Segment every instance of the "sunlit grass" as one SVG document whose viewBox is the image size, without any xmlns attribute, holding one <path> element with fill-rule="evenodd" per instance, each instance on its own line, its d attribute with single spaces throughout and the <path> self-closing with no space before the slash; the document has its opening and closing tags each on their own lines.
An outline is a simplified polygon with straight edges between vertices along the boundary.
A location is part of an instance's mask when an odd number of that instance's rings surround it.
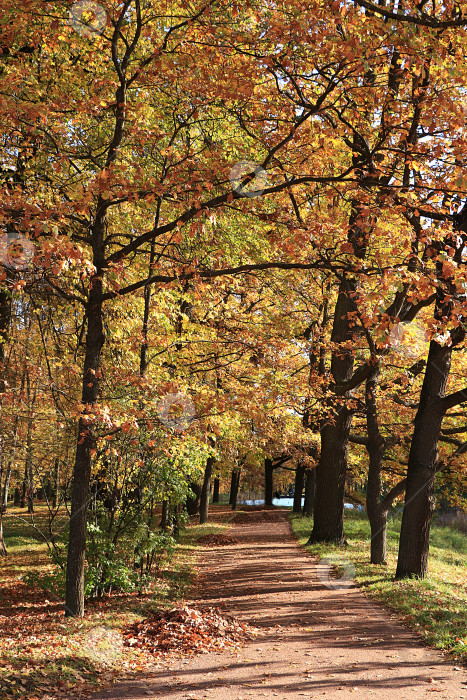
<svg viewBox="0 0 467 700">
<path fill-rule="evenodd" d="M 365 515 L 356 513 L 346 513 L 345 532 L 348 545 L 344 547 L 318 544 L 307 547 L 308 551 L 321 557 L 332 554 L 352 563 L 355 568 L 355 580 L 367 594 L 381 602 L 399 615 L 402 620 L 419 633 L 427 643 L 441 650 L 449 652 L 454 658 L 467 664 L 467 535 L 451 528 L 433 525 L 431 529 L 429 568 L 428 575 L 425 580 L 412 580 L 394 581 L 394 575 L 396 567 L 400 526 L 400 519 L 390 520 L 388 524 L 388 566 L 378 566 L 370 564 L 370 527 Z M 301 545 L 305 545 L 312 528 L 312 519 L 291 515 L 292 528 Z"/>
</svg>

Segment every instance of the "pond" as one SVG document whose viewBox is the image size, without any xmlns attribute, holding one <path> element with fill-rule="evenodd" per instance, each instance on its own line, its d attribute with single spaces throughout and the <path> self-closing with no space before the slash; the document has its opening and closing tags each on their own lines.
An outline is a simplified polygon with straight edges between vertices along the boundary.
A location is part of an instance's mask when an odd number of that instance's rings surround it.
<svg viewBox="0 0 467 700">
<path fill-rule="evenodd" d="M 274 498 L 272 502 L 274 506 L 289 507 L 293 507 L 293 498 L 287 497 L 282 497 L 278 498 Z M 256 500 L 239 500 L 238 503 L 245 505 L 264 505 L 264 499 L 258 499 Z M 355 509 L 359 510 L 363 509 L 362 506 L 355 506 L 349 503 L 345 503 L 344 506 L 347 509 Z M 304 502 L 304 497 L 302 497 L 301 504 L 303 508 Z"/>
</svg>

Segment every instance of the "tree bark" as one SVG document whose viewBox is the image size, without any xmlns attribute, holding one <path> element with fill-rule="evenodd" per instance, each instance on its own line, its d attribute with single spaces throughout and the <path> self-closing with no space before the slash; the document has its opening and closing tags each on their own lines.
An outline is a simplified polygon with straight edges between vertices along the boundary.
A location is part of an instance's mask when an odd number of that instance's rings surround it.
<svg viewBox="0 0 467 700">
<path fill-rule="evenodd" d="M 301 513 L 302 509 L 302 505 L 301 504 L 304 485 L 305 469 L 303 465 L 299 464 L 296 468 L 295 477 L 294 491 L 293 510 L 294 513 Z"/>
<path fill-rule="evenodd" d="M 69 540 L 66 575 L 66 604 L 65 612 L 67 616 L 84 616 L 84 577 L 87 513 L 91 470 L 92 454 L 95 448 L 95 436 L 94 419 L 88 417 L 98 399 L 98 380 L 101 363 L 101 353 L 105 338 L 103 330 L 102 305 L 102 279 L 96 275 L 92 281 L 87 309 L 88 324 L 86 338 L 82 391 L 82 402 L 86 408 L 80 418 L 78 426 L 78 437 L 73 475 Z"/>
<path fill-rule="evenodd" d="M 314 508 L 315 489 L 316 477 L 316 469 L 315 468 L 306 470 L 305 493 L 305 497 L 303 509 L 303 515 L 307 517 L 312 517 Z"/>
<path fill-rule="evenodd" d="M 3 282 L 0 291 L 0 393 L 3 393 L 5 389 L 6 375 L 5 359 L 6 355 L 5 350 L 6 343 L 8 342 L 10 329 L 11 315 L 11 309 L 12 295 L 9 286 L 6 282 Z"/>
<path fill-rule="evenodd" d="M 316 468 L 316 486 L 313 530 L 308 541 L 309 545 L 315 542 L 334 542 L 338 544 L 344 544 L 344 530 L 343 526 L 345 483 L 348 453 L 348 438 L 350 431 L 351 416 L 346 408 L 340 408 L 334 425 L 327 425 L 322 431 L 321 457 Z"/>
<path fill-rule="evenodd" d="M 429 548 L 429 534 L 435 502 L 434 493 L 434 484 L 438 459 L 438 444 L 444 412 L 442 401 L 444 397 L 450 369 L 452 350 L 452 346 L 442 346 L 432 339 L 430 347 L 420 399 L 419 407 L 414 422 L 414 429 L 409 456 L 405 500 L 402 520 L 396 578 L 424 578 L 427 571 Z"/>
<path fill-rule="evenodd" d="M 0 556 L 7 556 L 7 551 L 4 540 L 3 527 L 3 515 L 6 508 L 2 500 L 0 498 Z M 0 437 L 0 493 L 3 481 L 3 465 L 4 461 L 3 446 L 3 442 Z"/>
<path fill-rule="evenodd" d="M 6 512 L 7 506 L 8 508 L 9 490 L 12 470 L 12 464 L 11 460 L 9 460 L 6 471 L 1 502 L 3 503 L 3 507 Z M 0 506 L 1 508 L 1 503 Z"/>
<path fill-rule="evenodd" d="M 210 456 L 207 460 L 201 492 L 200 507 L 200 524 L 204 524 L 208 521 L 209 499 L 210 493 L 210 489 L 212 473 L 214 462 L 214 457 Z"/>
<path fill-rule="evenodd" d="M 3 525 L 3 519 L 4 509 L 3 504 L 0 503 L 0 556 L 7 556 L 8 553 L 6 547 L 4 540 Z"/>
<path fill-rule="evenodd" d="M 274 470 L 273 461 L 267 457 L 264 461 L 264 467 L 265 489 L 265 506 L 273 506 L 273 492 Z"/>
<path fill-rule="evenodd" d="M 379 379 L 379 367 L 377 366 L 366 382 L 365 392 L 367 431 L 368 436 L 366 446 L 369 457 L 368 479 L 367 483 L 366 506 L 371 529 L 370 560 L 372 564 L 385 564 L 387 553 L 387 519 L 388 509 L 384 507 L 381 500 L 382 490 L 382 466 L 386 446 L 385 441 L 380 433 L 377 414 L 376 395 Z"/>
<path fill-rule="evenodd" d="M 229 497 L 229 505 L 232 505 L 233 503 L 234 496 L 235 492 L 236 474 L 236 470 L 232 468 L 231 475 L 231 479 Z"/>
<path fill-rule="evenodd" d="M 349 380 L 352 376 L 354 361 L 352 353 L 346 348 L 339 348 L 332 353 L 331 372 L 336 393 L 334 401 L 335 415 L 325 423 L 321 430 L 321 453 L 316 469 L 316 488 L 313 529 L 308 542 L 334 542 L 338 544 L 344 544 L 344 530 L 343 526 L 345 483 L 347 466 L 349 437 L 352 417 L 345 403 L 350 393 L 338 387 Z M 345 279 L 341 282 L 335 309 L 331 342 L 337 345 L 348 342 L 352 339 L 354 330 L 350 314 L 355 310 L 355 306 L 353 296 L 355 292 L 355 282 Z"/>
<path fill-rule="evenodd" d="M 168 525 L 168 501 L 169 500 L 165 499 L 162 502 L 162 509 L 161 518 L 159 526 L 162 530 L 166 529 Z"/>
<path fill-rule="evenodd" d="M 52 502 L 53 508 L 57 508 L 59 501 L 59 488 L 60 468 L 60 464 L 59 459 L 60 458 L 56 457 L 54 463 L 54 467 L 53 478 L 54 482 L 53 491 L 53 498 Z"/>
<path fill-rule="evenodd" d="M 241 469 L 236 469 L 238 470 L 234 470 L 234 478 L 233 489 L 231 493 L 231 497 L 232 499 L 231 503 L 232 507 L 232 510 L 236 510 L 238 493 L 239 489 L 240 481 Z"/>
<path fill-rule="evenodd" d="M 219 477 L 215 477 L 213 484 L 213 495 L 212 502 L 215 503 L 219 503 L 219 497 L 220 479 Z"/>
<path fill-rule="evenodd" d="M 28 423 L 26 445 L 25 474 L 26 496 L 28 512 L 30 514 L 34 513 L 33 496 L 34 491 L 33 468 L 33 453 L 32 438 L 33 418 L 29 416 Z"/>
<path fill-rule="evenodd" d="M 201 485 L 192 481 L 190 484 L 190 488 L 194 495 L 194 498 L 188 497 L 186 501 L 186 509 L 189 515 L 191 516 L 199 514 L 200 505 Z"/>
</svg>

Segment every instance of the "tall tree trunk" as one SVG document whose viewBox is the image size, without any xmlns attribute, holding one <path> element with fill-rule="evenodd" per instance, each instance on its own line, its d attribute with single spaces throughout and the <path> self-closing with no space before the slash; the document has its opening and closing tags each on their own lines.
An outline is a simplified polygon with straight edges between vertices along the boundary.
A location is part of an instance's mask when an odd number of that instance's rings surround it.
<svg viewBox="0 0 467 700">
<path fill-rule="evenodd" d="M 5 359 L 6 355 L 5 350 L 6 343 L 8 342 L 11 318 L 11 305 L 12 295 L 8 284 L 4 281 L 0 289 L 0 393 L 3 393 L 5 389 L 6 375 Z M 6 273 L 8 278 L 8 270 Z"/>
<path fill-rule="evenodd" d="M 219 477 L 215 477 L 213 484 L 213 495 L 212 502 L 215 503 L 219 503 L 219 495 L 220 483 L 220 479 Z"/>
<path fill-rule="evenodd" d="M 445 410 L 443 403 L 451 363 L 452 347 L 439 345 L 436 341 L 431 341 L 419 406 L 414 423 L 414 429 L 409 456 L 405 500 L 401 528 L 396 578 L 412 577 L 425 578 L 428 563 L 430 527 L 435 503 L 434 492 L 434 484 L 438 460 L 438 443 Z"/>
<path fill-rule="evenodd" d="M 232 469 L 231 474 L 231 479 L 229 497 L 229 505 L 232 505 L 233 503 L 234 496 L 235 492 L 235 485 L 237 476 L 236 475 L 237 473 L 235 469 Z"/>
<path fill-rule="evenodd" d="M 27 436 L 26 443 L 25 475 L 26 490 L 26 494 L 28 513 L 32 514 L 34 512 L 33 499 L 34 488 L 33 471 L 33 452 L 32 439 L 33 419 L 31 416 L 28 420 Z"/>
<path fill-rule="evenodd" d="M 232 499 L 231 503 L 232 507 L 232 510 L 236 510 L 237 504 L 237 499 L 239 490 L 240 482 L 241 471 L 242 470 L 238 469 L 233 471 L 235 471 L 233 487 L 231 494 Z"/>
<path fill-rule="evenodd" d="M 349 438 L 352 416 L 346 405 L 350 393 L 341 387 L 352 378 L 354 360 L 353 356 L 346 346 L 335 350 L 332 357 L 331 370 L 335 388 L 335 415 L 325 423 L 321 430 L 321 453 L 316 469 L 316 489 L 313 530 L 308 541 L 309 544 L 328 541 L 343 545 L 344 539 L 344 500 Z M 354 296 L 355 292 L 355 281 L 345 279 L 341 282 L 335 309 L 331 341 L 336 347 L 353 339 L 354 329 L 350 314 L 355 310 Z"/>
<path fill-rule="evenodd" d="M 162 506 L 161 519 L 159 525 L 159 527 L 163 530 L 167 529 L 168 523 L 168 501 L 169 500 L 165 499 L 162 502 Z"/>
<path fill-rule="evenodd" d="M 200 503 L 201 485 L 195 482 L 190 482 L 190 488 L 194 495 L 194 497 L 189 497 L 187 498 L 185 506 L 188 513 L 191 516 L 198 514 L 200 507 Z"/>
<path fill-rule="evenodd" d="M 346 407 L 341 407 L 338 411 L 334 424 L 328 424 L 321 430 L 321 455 L 316 468 L 316 485 L 314 515 L 314 525 L 308 543 L 321 542 L 334 542 L 338 544 L 344 544 L 344 531 L 343 527 L 344 511 L 345 479 L 346 475 L 348 451 L 348 440 L 350 432 L 351 416 Z"/>
<path fill-rule="evenodd" d="M 10 482 L 12 471 L 13 464 L 16 452 L 18 436 L 19 420 L 19 411 L 15 418 L 14 428 L 13 435 L 13 443 L 9 451 L 8 464 L 7 463 L 6 475 L 3 493 L 3 501 L 5 509 L 8 507 L 8 502 Z M 14 505 L 18 505 L 16 497 L 16 490 L 15 492 L 15 500 Z M 24 385 L 24 378 L 23 376 L 22 389 Z"/>
<path fill-rule="evenodd" d="M 59 490 L 60 468 L 60 462 L 58 457 L 56 457 L 54 462 L 53 481 L 54 484 L 53 489 L 53 494 L 52 498 L 53 498 L 52 502 L 53 508 L 57 508 L 59 501 Z"/>
<path fill-rule="evenodd" d="M 3 504 L 0 503 L 0 556 L 7 556 L 8 553 L 6 547 L 4 540 L 3 524 L 3 520 L 4 510 Z"/>
<path fill-rule="evenodd" d="M 301 513 L 302 505 L 302 497 L 304 485 L 305 468 L 302 464 L 298 464 L 296 468 L 294 489 L 293 512 L 296 513 Z"/>
<path fill-rule="evenodd" d="M 303 510 L 303 515 L 309 517 L 313 516 L 315 494 L 316 472 L 316 468 L 306 470 L 305 492 L 305 496 Z"/>
<path fill-rule="evenodd" d="M 12 469 L 12 463 L 9 459 L 6 471 L 1 501 L 3 505 L 5 512 L 8 506 L 9 495 L 9 491 Z M 1 483 L 0 486 L 1 488 Z"/>
<path fill-rule="evenodd" d="M 367 429 L 368 436 L 366 446 L 369 457 L 368 480 L 367 484 L 366 507 L 371 529 L 370 561 L 374 564 L 385 564 L 387 553 L 387 518 L 388 510 L 383 504 L 381 499 L 382 491 L 382 467 L 385 448 L 385 440 L 380 434 L 377 415 L 376 394 L 379 381 L 379 367 L 377 366 L 372 374 L 366 381 L 365 394 Z"/>
<path fill-rule="evenodd" d="M 87 514 L 91 469 L 92 452 L 95 448 L 95 433 L 94 420 L 88 417 L 98 399 L 98 379 L 101 363 L 100 358 L 105 339 L 103 330 L 102 307 L 102 279 L 97 275 L 92 281 L 87 310 L 88 324 L 86 338 L 86 347 L 83 373 L 82 402 L 86 408 L 80 418 L 78 426 L 78 437 L 73 475 L 69 540 L 66 575 L 66 607 L 65 612 L 67 616 L 84 616 L 84 576 Z"/>
<path fill-rule="evenodd" d="M 95 273 L 90 277 L 86 311 L 87 328 L 82 381 L 82 403 L 85 407 L 78 422 L 78 438 L 76 448 L 72 490 L 69 541 L 67 557 L 65 615 L 70 616 L 84 616 L 84 576 L 87 514 L 92 456 L 96 444 L 94 418 L 91 418 L 99 396 L 99 375 L 101 367 L 101 354 L 105 339 L 103 328 L 103 277 L 106 264 L 105 255 L 105 237 L 108 202 L 101 193 L 97 200 L 95 215 L 91 230 L 91 241 Z M 105 168 L 109 169 L 117 158 L 125 131 L 127 96 L 126 78 L 121 66 L 118 67 L 118 85 L 115 95 L 116 99 L 115 118 L 112 138 L 107 153 Z M 136 46 L 136 41 L 127 50 L 126 61 Z M 113 58 L 115 63 L 118 50 L 113 43 Z M 117 42 L 116 35 L 112 41 Z"/>
<path fill-rule="evenodd" d="M 426 575 L 428 563 L 430 527 L 435 504 L 434 490 L 436 473 L 440 466 L 438 459 L 438 443 L 443 419 L 447 410 L 467 401 L 467 387 L 446 397 L 446 388 L 449 377 L 453 347 L 465 339 L 465 330 L 461 324 L 449 332 L 451 343 L 441 346 L 436 340 L 431 340 L 417 414 L 414 421 L 414 429 L 409 456 L 405 500 L 402 520 L 396 578 L 413 577 L 422 578 Z M 454 300 L 459 294 L 455 283 L 444 265 L 443 254 L 447 253 L 461 267 L 465 269 L 462 252 L 467 240 L 467 220 L 465 206 L 455 223 L 455 229 L 463 232 L 462 237 L 455 233 L 448 235 L 442 243 L 435 244 L 441 254 L 436 263 L 438 278 L 445 282 L 437 288 L 434 319 L 441 324 L 452 318 L 454 312 Z M 461 320 L 465 323 L 465 315 Z"/>
<path fill-rule="evenodd" d="M 265 506 L 273 506 L 273 490 L 274 472 L 273 461 L 267 457 L 264 461 L 264 467 L 265 489 Z"/>
<path fill-rule="evenodd" d="M 3 515 L 6 509 L 4 505 L 3 501 L 0 501 L 0 556 L 7 556 L 7 552 L 4 540 L 3 527 Z M 3 479 L 3 465 L 4 461 L 3 446 L 3 442 L 0 437 L 0 492 L 2 487 Z"/>
<path fill-rule="evenodd" d="M 200 524 L 205 524 L 208 520 L 208 515 L 209 503 L 210 489 L 212 473 L 214 462 L 214 457 L 210 456 L 207 460 L 201 492 L 200 509 Z"/>
</svg>

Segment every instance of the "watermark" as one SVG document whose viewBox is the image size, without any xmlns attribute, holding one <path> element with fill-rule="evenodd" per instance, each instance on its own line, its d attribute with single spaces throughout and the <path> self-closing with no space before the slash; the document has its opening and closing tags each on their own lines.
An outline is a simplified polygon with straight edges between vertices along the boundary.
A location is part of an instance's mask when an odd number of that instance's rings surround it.
<svg viewBox="0 0 467 700">
<path fill-rule="evenodd" d="M 13 270 L 19 271 L 27 269 L 31 265 L 35 252 L 35 246 L 33 242 L 25 237 L 17 233 L 13 233 L 0 236 L 0 262 L 3 267 Z"/>
<path fill-rule="evenodd" d="M 117 630 L 104 626 L 97 626 L 92 628 L 87 632 L 83 641 L 82 648 L 87 657 L 93 660 L 99 664 L 111 665 L 122 653 L 123 643 L 122 636 Z"/>
<path fill-rule="evenodd" d="M 187 429 L 193 422 L 196 414 L 194 405 L 190 398 L 182 392 L 170 393 L 162 397 L 158 403 L 157 408 L 158 418 L 163 424 L 177 432 L 181 432 Z"/>
<path fill-rule="evenodd" d="M 266 170 L 259 165 L 251 161 L 240 161 L 233 166 L 230 171 L 229 178 L 232 188 L 240 196 L 253 198 L 261 196 L 268 185 L 268 178 Z"/>
<path fill-rule="evenodd" d="M 70 9 L 68 21 L 69 25 L 79 34 L 87 38 L 93 38 L 97 35 L 101 35 L 107 24 L 107 12 L 101 5 L 90 0 L 80 0 L 74 3 Z"/>
<path fill-rule="evenodd" d="M 319 560 L 317 564 L 317 577 L 325 586 L 331 590 L 345 590 L 354 586 L 355 567 L 352 562 L 339 556 L 334 557 L 330 556 Z"/>
<path fill-rule="evenodd" d="M 409 323 L 399 322 L 395 324 L 390 333 L 389 338 L 389 344 L 397 353 L 411 360 L 416 360 L 422 357 L 427 352 L 428 348 L 429 338 L 427 333 L 421 322 L 416 319 Z"/>
</svg>

